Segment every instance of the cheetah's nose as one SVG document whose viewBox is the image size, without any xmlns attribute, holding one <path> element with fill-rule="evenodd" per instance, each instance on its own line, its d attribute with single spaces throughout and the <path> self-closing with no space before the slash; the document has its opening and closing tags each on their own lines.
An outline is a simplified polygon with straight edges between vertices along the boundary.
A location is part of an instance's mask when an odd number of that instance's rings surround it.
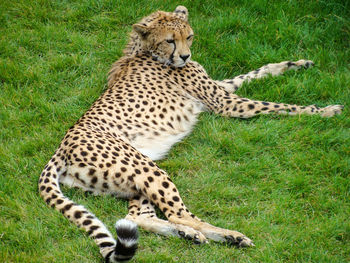
<svg viewBox="0 0 350 263">
<path fill-rule="evenodd" d="M 180 57 L 185 63 L 186 61 L 190 56 L 191 55 L 189 55 L 180 55 Z"/>
</svg>

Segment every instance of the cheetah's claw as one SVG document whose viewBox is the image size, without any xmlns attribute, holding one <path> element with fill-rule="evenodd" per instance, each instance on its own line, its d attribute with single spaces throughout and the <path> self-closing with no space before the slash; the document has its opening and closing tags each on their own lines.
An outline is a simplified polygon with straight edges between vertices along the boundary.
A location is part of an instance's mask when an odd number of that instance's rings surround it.
<svg viewBox="0 0 350 263">
<path fill-rule="evenodd" d="M 299 67 L 304 67 L 306 69 L 311 67 L 315 65 L 316 64 L 312 61 L 310 60 L 306 60 L 302 59 L 295 62 L 295 64 Z"/>
<path fill-rule="evenodd" d="M 200 232 L 193 229 L 189 227 L 183 226 L 184 230 L 183 228 L 184 231 L 180 230 L 178 231 L 178 235 L 183 238 L 188 240 L 192 240 L 194 243 L 195 244 L 199 244 L 206 243 L 208 242 L 204 235 Z"/>
<path fill-rule="evenodd" d="M 322 111 L 321 116 L 324 117 L 332 117 L 332 116 L 341 114 L 344 107 L 343 105 L 330 105 L 322 109 Z"/>
<path fill-rule="evenodd" d="M 231 245 L 233 245 L 240 248 L 241 247 L 255 247 L 254 243 L 250 239 L 245 236 L 232 237 L 234 236 L 231 235 L 227 235 L 229 236 L 225 236 L 226 242 Z"/>
</svg>

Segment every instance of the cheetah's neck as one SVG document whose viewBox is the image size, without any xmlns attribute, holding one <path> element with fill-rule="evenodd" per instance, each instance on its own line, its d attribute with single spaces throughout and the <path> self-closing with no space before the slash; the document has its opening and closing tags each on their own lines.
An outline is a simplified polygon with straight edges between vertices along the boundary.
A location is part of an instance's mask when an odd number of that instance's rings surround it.
<svg viewBox="0 0 350 263">
<path fill-rule="evenodd" d="M 141 41 L 140 36 L 134 31 L 133 30 L 130 34 L 130 36 L 129 41 L 126 47 L 123 51 L 125 56 L 131 57 L 136 55 L 141 52 L 142 52 Z"/>
<path fill-rule="evenodd" d="M 141 40 L 138 34 L 134 31 L 131 31 L 129 41 L 125 49 L 123 50 L 124 56 L 114 63 L 111 68 L 108 75 L 108 87 L 112 87 L 113 86 L 115 82 L 125 69 L 126 65 L 127 65 L 128 61 L 132 60 L 134 57 L 147 51 L 143 50 L 141 43 Z"/>
</svg>

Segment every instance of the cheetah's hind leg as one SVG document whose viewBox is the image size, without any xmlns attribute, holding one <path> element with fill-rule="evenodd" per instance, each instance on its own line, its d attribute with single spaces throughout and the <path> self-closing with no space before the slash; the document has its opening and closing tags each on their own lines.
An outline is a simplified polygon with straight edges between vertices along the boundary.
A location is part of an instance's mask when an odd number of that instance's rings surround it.
<svg viewBox="0 0 350 263">
<path fill-rule="evenodd" d="M 164 171 L 160 169 L 152 162 L 148 160 L 149 167 L 153 169 L 147 172 L 152 172 L 153 176 L 141 173 L 133 179 L 136 187 L 148 200 L 152 200 L 153 203 L 160 208 L 160 209 L 167 218 L 169 222 L 165 221 L 151 220 L 152 218 L 146 222 L 140 217 L 136 217 L 141 215 L 141 208 L 139 207 L 133 201 L 132 205 L 136 205 L 134 212 L 134 214 L 131 206 L 130 213 L 127 218 L 133 220 L 139 220 L 141 226 L 159 233 L 163 232 L 168 233 L 180 230 L 183 232 L 178 232 L 174 235 L 186 236 L 186 231 L 189 232 L 195 230 L 194 235 L 198 234 L 199 241 L 205 242 L 205 238 L 210 239 L 214 241 L 228 243 L 240 247 L 245 247 L 254 246 L 253 242 L 240 232 L 234 231 L 213 226 L 199 219 L 186 208 L 175 185 Z M 170 227 L 170 231 L 164 231 L 165 227 Z M 155 229 L 152 229 L 152 223 L 156 225 Z M 197 241 L 196 235 L 194 236 L 193 240 Z M 183 226 L 188 228 L 179 229 Z M 147 215 L 148 213 L 143 213 Z"/>
<path fill-rule="evenodd" d="M 137 196 L 129 201 L 129 213 L 125 218 L 134 222 L 139 226 L 146 230 L 162 235 L 167 236 L 175 236 L 186 239 L 191 240 L 196 244 L 206 243 L 207 241 L 204 235 L 200 232 L 188 226 L 172 223 L 166 220 L 159 219 L 156 215 L 154 207 L 152 203 L 144 196 Z"/>
</svg>

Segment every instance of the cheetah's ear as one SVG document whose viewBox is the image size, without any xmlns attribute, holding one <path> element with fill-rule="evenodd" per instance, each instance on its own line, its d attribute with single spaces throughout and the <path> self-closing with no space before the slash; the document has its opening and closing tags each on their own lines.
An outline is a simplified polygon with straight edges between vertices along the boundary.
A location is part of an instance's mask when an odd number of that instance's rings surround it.
<svg viewBox="0 0 350 263">
<path fill-rule="evenodd" d="M 186 21 L 188 21 L 188 9 L 184 6 L 180 6 L 182 5 L 178 6 L 177 6 L 174 12 L 176 15 L 177 16 Z"/>
<path fill-rule="evenodd" d="M 137 32 L 142 38 L 146 38 L 149 34 L 150 32 L 150 28 L 147 25 L 142 23 L 137 23 L 139 24 L 135 24 L 132 26 L 136 33 Z"/>
</svg>

